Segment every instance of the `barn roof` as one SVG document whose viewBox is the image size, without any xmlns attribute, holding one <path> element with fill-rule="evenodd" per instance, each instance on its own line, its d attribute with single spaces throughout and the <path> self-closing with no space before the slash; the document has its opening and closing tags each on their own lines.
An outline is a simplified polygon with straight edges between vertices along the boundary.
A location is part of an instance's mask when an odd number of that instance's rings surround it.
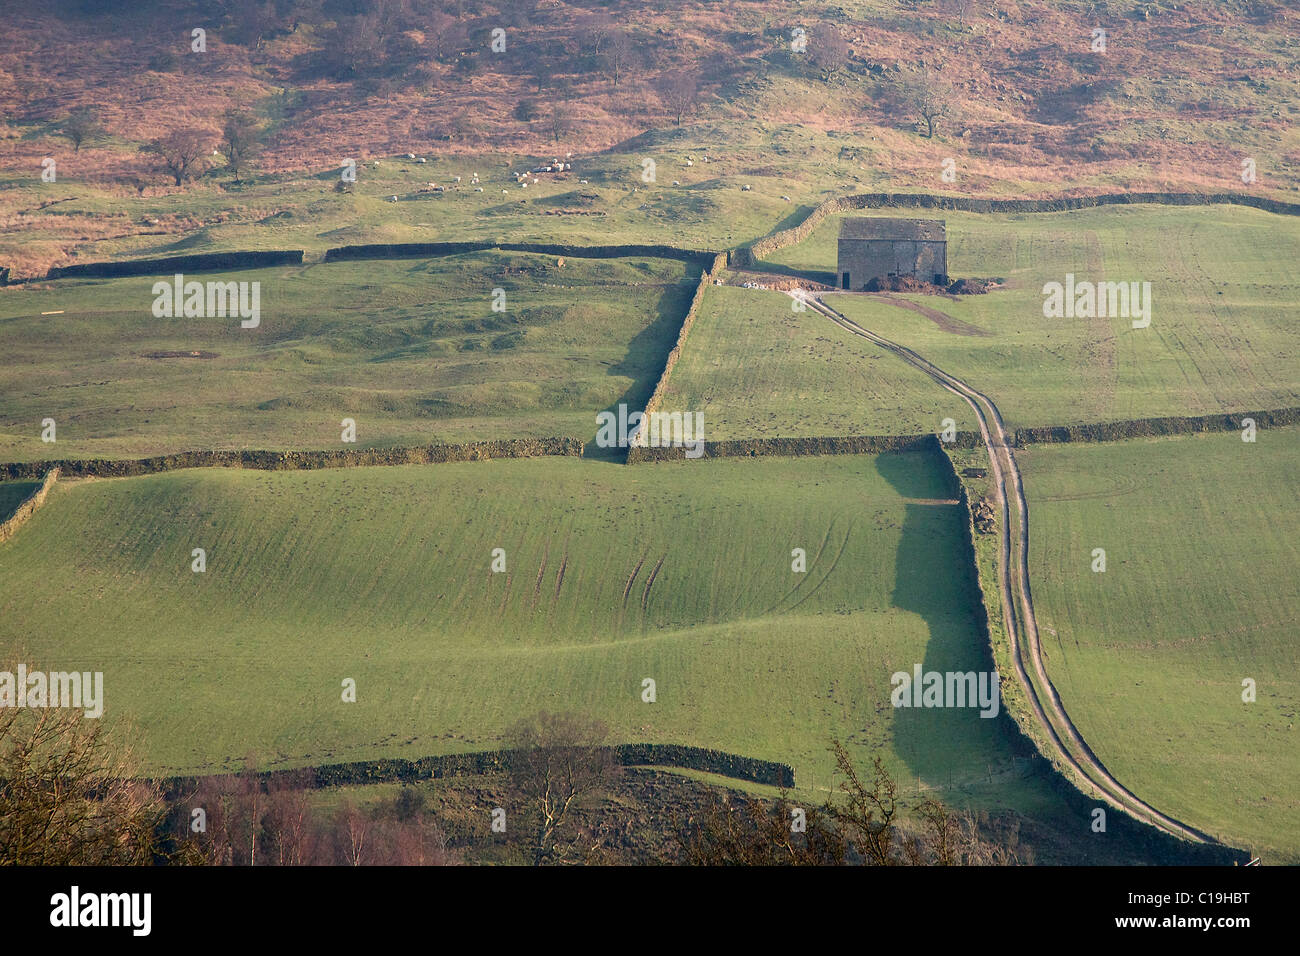
<svg viewBox="0 0 1300 956">
<path fill-rule="evenodd" d="M 846 217 L 841 220 L 839 239 L 903 240 L 946 241 L 945 221 L 933 220 L 870 217 Z"/>
</svg>

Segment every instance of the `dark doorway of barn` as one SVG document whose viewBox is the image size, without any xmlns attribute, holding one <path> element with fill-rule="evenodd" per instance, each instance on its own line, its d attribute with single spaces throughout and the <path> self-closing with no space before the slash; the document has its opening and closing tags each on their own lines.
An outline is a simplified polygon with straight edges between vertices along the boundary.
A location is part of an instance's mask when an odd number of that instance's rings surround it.
<svg viewBox="0 0 1300 956">
<path fill-rule="evenodd" d="M 846 290 L 850 288 L 850 273 L 845 271 L 842 275 L 842 281 L 841 288 Z"/>
</svg>

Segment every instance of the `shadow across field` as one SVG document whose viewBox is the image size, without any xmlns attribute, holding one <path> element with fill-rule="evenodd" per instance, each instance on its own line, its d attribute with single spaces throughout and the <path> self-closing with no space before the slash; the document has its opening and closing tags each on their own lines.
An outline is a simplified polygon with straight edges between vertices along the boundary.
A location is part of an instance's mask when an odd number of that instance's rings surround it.
<svg viewBox="0 0 1300 956">
<path fill-rule="evenodd" d="M 897 707 L 893 723 L 893 747 L 920 782 L 942 791 L 937 796 L 946 805 L 959 808 L 975 787 L 1022 779 L 1027 792 L 1037 793 L 1043 802 L 1029 812 L 1015 812 L 1013 830 L 1021 845 L 1042 856 L 1039 862 L 1090 864 L 1228 865 L 1247 862 L 1249 853 L 1219 844 L 1196 844 L 1178 839 L 1117 810 L 1108 811 L 1107 830 L 1096 834 L 1090 826 L 1099 799 L 1082 792 L 1039 755 L 1000 699 L 996 717 L 981 717 L 979 706 Z M 919 662 L 923 672 L 995 673 L 996 669 L 981 610 L 982 599 L 964 528 L 969 519 L 961 504 L 907 503 L 897 553 L 893 605 L 920 615 L 930 630 L 923 661 L 898 663 L 897 670 L 910 670 Z M 876 459 L 878 472 L 905 498 L 915 500 L 926 485 L 914 456 L 881 455 Z M 946 467 L 938 447 L 922 452 L 923 468 L 933 467 L 952 477 L 952 494 L 957 494 L 955 475 Z M 971 766 L 971 751 L 988 756 L 985 767 Z M 881 695 L 891 693 L 890 674 L 880 673 Z"/>
<path fill-rule="evenodd" d="M 992 653 L 982 635 L 977 608 L 981 599 L 973 568 L 962 557 L 962 523 L 967 519 L 959 503 L 907 503 L 895 564 L 894 606 L 921 616 L 929 632 L 923 660 L 896 662 L 897 670 L 910 672 L 920 662 L 923 672 L 993 673 Z M 981 718 L 979 707 L 912 707 L 896 707 L 894 726 L 895 748 L 917 778 L 932 786 L 959 790 L 964 782 L 953 777 L 953 765 L 970 767 L 969 747 L 988 752 L 992 761 L 983 769 L 990 783 L 993 774 L 1012 770 L 1019 744 L 1004 731 L 1001 707 L 996 718 Z M 943 473 L 939 450 L 927 450 L 916 456 L 881 455 L 876 459 L 878 471 L 904 499 L 924 499 L 933 482 L 917 469 L 918 457 L 926 468 Z M 892 693 L 891 674 L 880 674 L 881 694 Z"/>
<path fill-rule="evenodd" d="M 634 381 L 621 396 L 601 411 L 618 415 L 619 405 L 626 404 L 629 415 L 633 411 L 643 411 L 663 373 L 668 355 L 676 342 L 700 276 L 699 271 L 692 269 L 689 276 L 663 292 L 655 305 L 655 319 L 630 340 L 623 358 L 608 368 L 607 375 L 630 378 Z M 585 445 L 583 458 L 623 463 L 627 456 L 627 448 L 602 448 L 597 446 L 594 413 L 592 438 Z"/>
<path fill-rule="evenodd" d="M 0 482 L 0 522 L 6 521 L 14 514 L 17 509 L 40 485 L 40 481 L 11 481 L 7 482 Z"/>
</svg>

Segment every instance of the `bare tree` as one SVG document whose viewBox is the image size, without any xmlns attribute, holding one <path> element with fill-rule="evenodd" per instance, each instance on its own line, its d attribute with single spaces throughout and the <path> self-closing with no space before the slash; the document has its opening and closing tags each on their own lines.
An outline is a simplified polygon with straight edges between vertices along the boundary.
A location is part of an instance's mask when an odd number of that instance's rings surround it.
<svg viewBox="0 0 1300 956">
<path fill-rule="evenodd" d="M 569 822 L 575 806 L 583 800 L 607 788 L 616 777 L 619 769 L 611 749 L 606 744 L 608 729 L 601 721 L 579 714 L 541 712 L 516 724 L 506 736 L 510 746 L 508 768 L 514 788 L 524 803 L 533 823 L 532 853 L 534 866 L 563 854 L 558 845 L 560 830 Z"/>
<path fill-rule="evenodd" d="M 541 110 L 536 100 L 519 100 L 512 112 L 513 117 L 518 120 L 525 123 L 532 123 L 541 117 Z"/>
<path fill-rule="evenodd" d="M 551 102 L 547 117 L 547 126 L 553 138 L 554 143 L 558 144 L 563 136 L 573 129 L 573 119 L 572 108 L 566 99 L 554 98 Z"/>
<path fill-rule="evenodd" d="M 259 838 L 262 834 L 265 796 L 261 779 L 255 768 L 257 764 L 257 757 L 251 752 L 244 757 L 245 770 L 240 776 L 241 795 L 247 829 L 248 862 L 250 866 L 257 866 Z"/>
<path fill-rule="evenodd" d="M 668 75 L 660 84 L 659 95 L 664 105 L 675 118 L 676 125 L 680 125 L 685 117 L 695 109 L 698 104 L 700 95 L 698 78 L 691 74 L 682 72 L 675 72 Z"/>
<path fill-rule="evenodd" d="M 580 25 L 591 44 L 591 53 L 595 56 L 599 56 L 604 52 L 606 45 L 616 31 L 613 20 L 607 12 L 599 10 L 592 13 L 581 21 Z"/>
<path fill-rule="evenodd" d="M 375 861 L 382 865 L 413 866 L 447 865 L 458 861 L 456 855 L 448 849 L 445 832 L 426 815 L 424 791 L 417 787 L 405 786 L 391 804 L 379 807 L 379 815 L 373 840 Z"/>
<path fill-rule="evenodd" d="M 1019 861 L 1010 848 L 988 842 L 981 837 L 970 815 L 953 811 L 929 797 L 913 811 L 920 825 L 900 817 L 896 784 L 878 756 L 873 762 L 873 776 L 870 787 L 862 781 L 843 745 L 836 739 L 832 744 L 838 772 L 844 778 L 839 787 L 845 801 L 840 804 L 826 803 L 827 816 L 835 822 L 851 845 L 872 865 L 1008 865 Z"/>
<path fill-rule="evenodd" d="M 828 79 L 847 64 L 849 57 L 849 47 L 838 28 L 828 23 L 819 23 L 813 29 L 808 45 L 809 56 L 814 65 L 823 72 Z"/>
<path fill-rule="evenodd" d="M 874 759 L 874 780 L 869 788 L 861 780 L 846 750 L 837 739 L 832 746 L 838 772 L 846 778 L 840 783 L 840 790 L 847 799 L 847 805 L 831 808 L 831 815 L 839 824 L 852 832 L 856 845 L 868 863 L 876 865 L 891 865 L 898 862 L 894 842 L 894 826 L 898 810 L 896 785 L 879 756 Z"/>
<path fill-rule="evenodd" d="M 442 11 L 434 10 L 425 28 L 425 46 L 437 61 L 445 63 L 454 61 L 459 54 L 467 49 L 471 43 L 467 26 L 463 20 Z"/>
<path fill-rule="evenodd" d="M 972 5 L 972 0 L 947 0 L 947 7 L 957 16 L 960 27 L 964 29 L 966 25 L 966 19 Z"/>
<path fill-rule="evenodd" d="M 95 114 L 90 108 L 82 108 L 71 113 L 61 124 L 61 130 L 72 142 L 74 146 L 74 153 L 78 152 L 83 144 L 98 137 L 103 131 L 98 122 Z"/>
<path fill-rule="evenodd" d="M 862 780 L 844 747 L 836 740 L 832 747 L 841 781 L 839 800 L 828 799 L 822 807 L 795 807 L 784 792 L 777 801 L 735 797 L 716 797 L 695 811 L 685 827 L 673 816 L 673 828 L 679 835 L 683 862 L 700 865 L 839 865 L 851 861 L 874 865 L 983 865 L 1015 863 L 1017 858 L 1008 848 L 982 840 L 970 814 L 958 813 L 931 799 L 925 799 L 906 820 L 900 812 L 896 785 L 879 758 L 874 761 L 871 783 Z"/>
<path fill-rule="evenodd" d="M 161 857 L 160 829 L 166 815 L 166 804 L 157 788 L 141 780 L 140 765 L 124 739 L 124 727 L 111 729 L 99 720 L 86 718 L 80 710 L 64 707 L 20 708 L 0 707 L 0 865 L 68 866 L 73 865 L 149 865 Z"/>
<path fill-rule="evenodd" d="M 308 773 L 300 771 L 278 781 L 268 794 L 263 826 L 269 848 L 277 865 L 294 866 L 317 862 L 320 843 L 318 826 L 313 814 L 307 788 Z"/>
<path fill-rule="evenodd" d="M 282 18 L 277 15 L 276 5 L 268 0 L 235 0 L 230 18 L 233 39 L 242 45 L 260 49 L 265 39 L 282 26 Z"/>
<path fill-rule="evenodd" d="M 376 860 L 379 865 L 404 866 L 434 866 L 449 865 L 453 860 L 444 835 L 440 829 L 413 820 L 405 822 L 385 821 L 380 824 L 376 836 Z"/>
<path fill-rule="evenodd" d="M 226 116 L 223 128 L 223 138 L 219 148 L 226 159 L 237 181 L 239 177 L 240 170 L 259 150 L 259 130 L 252 115 L 244 111 L 232 110 Z"/>
<path fill-rule="evenodd" d="M 554 65 L 548 61 L 538 58 L 533 66 L 532 76 L 538 94 L 554 82 L 555 72 Z"/>
<path fill-rule="evenodd" d="M 473 114 L 467 110 L 460 110 L 432 125 L 429 131 L 430 138 L 451 141 L 464 141 L 473 137 L 479 132 L 479 125 Z"/>
<path fill-rule="evenodd" d="M 604 56 L 611 79 L 615 87 L 619 84 L 622 74 L 631 68 L 636 54 L 636 48 L 633 39 L 626 31 L 619 29 L 611 33 L 606 44 Z"/>
<path fill-rule="evenodd" d="M 760 866 L 789 865 L 840 865 L 846 860 L 847 844 L 841 832 L 831 825 L 824 812 L 814 808 L 795 808 L 784 792 L 779 799 L 770 803 L 756 798 L 722 797 L 714 793 L 702 808 L 694 812 L 685 828 L 673 817 L 674 829 L 683 834 L 682 859 L 686 864 L 708 866 L 731 865 Z M 797 832 L 793 824 L 795 812 L 802 814 L 803 827 Z"/>
<path fill-rule="evenodd" d="M 458 861 L 457 853 L 448 849 L 446 836 L 436 822 L 425 814 L 422 793 L 409 787 L 390 805 L 362 808 L 346 801 L 333 813 L 314 808 L 311 798 L 312 772 L 307 770 L 275 774 L 268 780 L 250 768 L 237 776 L 228 775 L 204 779 L 190 799 L 178 801 L 180 829 L 188 831 L 190 809 L 200 807 L 205 810 L 206 827 L 199 833 L 182 832 L 182 847 L 198 862 L 221 866 L 376 865 L 443 865 Z"/>
<path fill-rule="evenodd" d="M 175 179 L 175 185 L 180 186 L 203 168 L 209 150 L 207 137 L 203 134 L 189 130 L 178 130 L 150 142 L 142 151 L 158 154 L 164 169 Z"/>
<path fill-rule="evenodd" d="M 901 80 L 902 104 L 904 109 L 918 120 L 925 123 L 927 128 L 926 137 L 932 139 L 940 120 L 951 115 L 955 93 L 947 82 L 927 70 L 913 70 L 904 74 Z"/>
<path fill-rule="evenodd" d="M 256 758 L 250 754 L 244 758 L 245 768 L 239 775 L 222 775 L 202 780 L 196 790 L 183 804 L 191 809 L 199 808 L 203 810 L 204 829 L 196 833 L 186 833 L 185 838 L 202 860 L 212 865 L 231 866 L 258 865 L 259 852 L 266 840 L 267 808 L 271 802 L 264 791 L 261 775 L 255 770 Z M 187 829 L 191 820 L 182 818 L 181 825 Z"/>
<path fill-rule="evenodd" d="M 363 15 L 340 17 L 334 28 L 326 34 L 322 49 L 322 55 L 327 72 L 336 79 L 347 80 L 377 72 L 384 65 L 385 55 L 384 36 L 379 15 L 373 12 Z"/>
<path fill-rule="evenodd" d="M 361 866 L 367 859 L 371 829 L 371 823 L 362 812 L 345 799 L 337 812 L 335 824 L 335 835 L 342 862 L 351 866 Z"/>
</svg>

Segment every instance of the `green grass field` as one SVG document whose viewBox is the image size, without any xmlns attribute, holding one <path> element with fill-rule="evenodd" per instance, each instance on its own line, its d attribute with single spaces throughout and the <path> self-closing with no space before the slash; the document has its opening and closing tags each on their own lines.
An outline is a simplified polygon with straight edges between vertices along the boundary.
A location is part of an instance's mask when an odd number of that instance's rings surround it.
<svg viewBox="0 0 1300 956">
<path fill-rule="evenodd" d="M 689 743 L 792 764 L 801 794 L 833 787 L 828 739 L 842 737 L 862 764 L 881 753 L 909 796 L 932 788 L 951 803 L 1064 819 L 1048 778 L 1025 775 L 1004 721 L 981 721 L 973 711 L 893 709 L 888 676 L 897 669 L 982 670 L 989 664 L 975 621 L 977 587 L 959 552 L 962 520 L 935 462 L 922 454 L 661 464 L 631 469 L 595 460 L 535 460 L 292 473 L 192 470 L 125 480 L 59 482 L 43 509 L 0 552 L 0 641 L 45 666 L 105 671 L 109 718 L 134 721 L 151 770 L 202 773 L 237 768 L 249 752 L 266 768 L 493 748 L 513 719 L 541 708 L 585 710 L 608 721 L 617 740 Z M 0 372 L 0 460 L 137 456 L 201 448 L 340 449 L 339 419 L 355 418 L 360 447 L 551 435 L 592 439 L 597 411 L 648 399 L 694 288 L 694 269 L 665 260 L 583 260 L 485 252 L 436 260 L 323 264 L 194 278 L 262 281 L 262 327 L 241 331 L 237 319 L 154 319 L 150 277 L 31 284 L 0 294 L 0 327 L 11 358 Z M 1294 751 L 1297 657 L 1284 638 L 1299 605 L 1286 517 L 1294 492 L 1295 429 L 1265 433 L 1251 446 L 1235 435 L 1019 450 L 1030 497 L 1035 598 L 1051 674 L 1083 736 L 1119 779 L 1155 806 L 1229 842 L 1300 862 Z M 874 297 L 833 295 L 827 301 L 861 324 L 909 347 L 994 398 L 1011 427 L 1300 405 L 1298 223 L 1249 209 L 1124 207 L 1065 214 L 1000 216 L 898 211 L 947 219 L 952 274 L 1006 277 L 1006 288 L 975 298 L 906 297 L 985 334 L 957 334 L 924 315 Z M 972 430 L 970 408 L 908 365 L 774 292 L 711 286 L 665 394 L 664 409 L 703 412 L 707 440 L 934 432 L 945 417 Z M 543 236 L 528 232 L 542 209 L 586 202 L 547 186 L 499 212 L 502 234 L 584 241 L 670 241 L 705 245 L 724 211 L 737 231 L 760 235 L 777 201 L 702 180 L 671 194 L 620 198 L 622 220 L 594 240 L 569 216 Z M 320 231 L 330 211 L 278 213 L 252 233 L 216 230 L 136 254 L 451 237 L 408 218 L 444 200 L 409 199 L 393 218 Z M 1065 277 L 1152 281 L 1156 305 L 1150 329 L 1130 329 L 1127 320 L 1043 319 L 1041 285 Z M 773 269 L 822 274 L 834 264 L 835 219 L 770 262 Z M 35 486 L 0 483 L 0 519 Z M 1108 548 L 1108 574 L 1088 571 L 1092 546 Z M 1240 704 L 1241 678 L 1259 681 L 1259 704 Z M 790 572 L 793 547 L 808 550 L 808 574 Z M 456 238 L 484 234 L 487 205 Z M 57 419 L 58 443 L 40 442 L 44 417 Z M 980 542 L 981 573 L 993 574 L 991 539 Z M 358 703 L 340 701 L 342 679 L 357 680 Z M 207 572 L 190 572 L 191 550 L 207 550 Z M 507 572 L 490 572 L 494 547 L 506 550 Z M 640 700 L 645 677 L 657 681 L 658 702 Z M 508 312 L 490 310 L 496 287 L 507 290 Z M 656 221 L 689 223 L 667 239 Z M 216 357 L 148 357 L 197 349 Z M 368 194 L 328 203 L 380 203 Z"/>
<path fill-rule="evenodd" d="M 261 325 L 243 330 L 237 318 L 157 318 L 151 313 L 154 277 L 63 281 L 0 295 L 0 329 L 9 357 L 0 372 L 0 461 L 87 457 L 135 457 L 193 449 L 341 449 L 341 419 L 356 420 L 358 446 L 455 442 L 533 436 L 593 437 L 597 412 L 622 401 L 639 408 L 649 397 L 695 287 L 687 265 L 663 260 L 592 260 L 503 253 L 474 253 L 442 259 L 338 263 L 193 276 L 198 279 L 261 282 Z M 41 442 L 41 421 L 48 417 L 57 422 L 57 443 Z M 214 358 L 149 357 L 152 352 L 215 352 Z M 492 311 L 495 288 L 505 291 L 505 312 Z"/>
<path fill-rule="evenodd" d="M 1153 805 L 1228 842 L 1264 853 L 1265 862 L 1300 863 L 1300 761 L 1297 757 L 1300 657 L 1295 638 L 1300 602 L 1300 559 L 1294 503 L 1300 488 L 1295 467 L 1300 429 L 1262 430 L 1253 445 L 1234 433 L 1093 445 L 1035 446 L 1017 453 L 1025 476 L 1031 516 L 1031 562 L 1036 610 L 1050 675 L 1085 740 L 1120 781 Z M 1092 572 L 1093 548 L 1106 549 L 1106 572 Z M 1258 702 L 1242 703 L 1243 681 L 1256 681 Z"/>
<path fill-rule="evenodd" d="M 1077 423 L 1295 406 L 1300 398 L 1300 281 L 1292 265 L 1300 256 L 1300 220 L 1241 207 L 1176 208 L 1132 206 L 1049 214 L 992 215 L 901 209 L 886 214 L 945 219 L 949 241 L 949 272 L 954 276 L 1005 277 L 1007 288 L 957 301 L 930 296 L 906 297 L 990 333 L 985 336 L 955 335 L 924 316 L 860 295 L 832 295 L 826 301 L 867 328 L 908 346 L 995 399 L 1011 427 Z M 1150 328 L 1133 329 L 1129 318 L 1044 318 L 1042 287 L 1049 281 L 1064 282 L 1067 272 L 1090 281 L 1149 281 L 1154 304 Z M 831 216 L 804 242 L 781 250 L 773 256 L 774 266 L 820 274 L 833 267 L 839 219 Z"/>
<path fill-rule="evenodd" d="M 854 335 L 812 311 L 792 312 L 793 301 L 784 293 L 710 285 L 664 396 L 663 409 L 703 412 L 707 440 L 782 437 L 917 434 L 940 432 L 943 419 L 951 417 L 960 429 L 974 429 L 974 417 L 968 405 L 924 375 L 859 336 Z"/>
<path fill-rule="evenodd" d="M 890 675 L 920 662 L 929 670 L 981 670 L 987 657 L 975 625 L 973 582 L 957 562 L 961 512 L 949 503 L 934 459 L 908 455 L 624 466 L 595 461 L 543 459 L 293 473 L 195 469 L 139 478 L 58 483 L 43 509 L 0 552 L 0 645 L 21 646 L 35 662 L 104 671 L 108 716 L 136 721 L 152 768 L 171 771 L 213 771 L 235 765 L 252 750 L 270 767 L 492 748 L 513 719 L 541 708 L 587 710 L 609 721 L 618 740 L 690 743 L 791 763 L 802 791 L 832 786 L 829 738 L 839 735 L 863 761 L 882 753 L 908 789 L 935 786 L 953 801 L 1032 810 L 1055 798 L 1014 759 L 1003 721 L 981 719 L 974 710 L 895 710 L 889 703 Z M 357 680 L 357 704 L 341 702 L 341 681 Z M 807 573 L 790 570 L 794 547 L 807 549 Z M 207 572 L 191 571 L 191 550 L 206 548 Z M 657 681 L 657 703 L 641 701 L 643 678 Z M 490 572 L 494 547 L 506 551 L 507 572 Z"/>
</svg>

